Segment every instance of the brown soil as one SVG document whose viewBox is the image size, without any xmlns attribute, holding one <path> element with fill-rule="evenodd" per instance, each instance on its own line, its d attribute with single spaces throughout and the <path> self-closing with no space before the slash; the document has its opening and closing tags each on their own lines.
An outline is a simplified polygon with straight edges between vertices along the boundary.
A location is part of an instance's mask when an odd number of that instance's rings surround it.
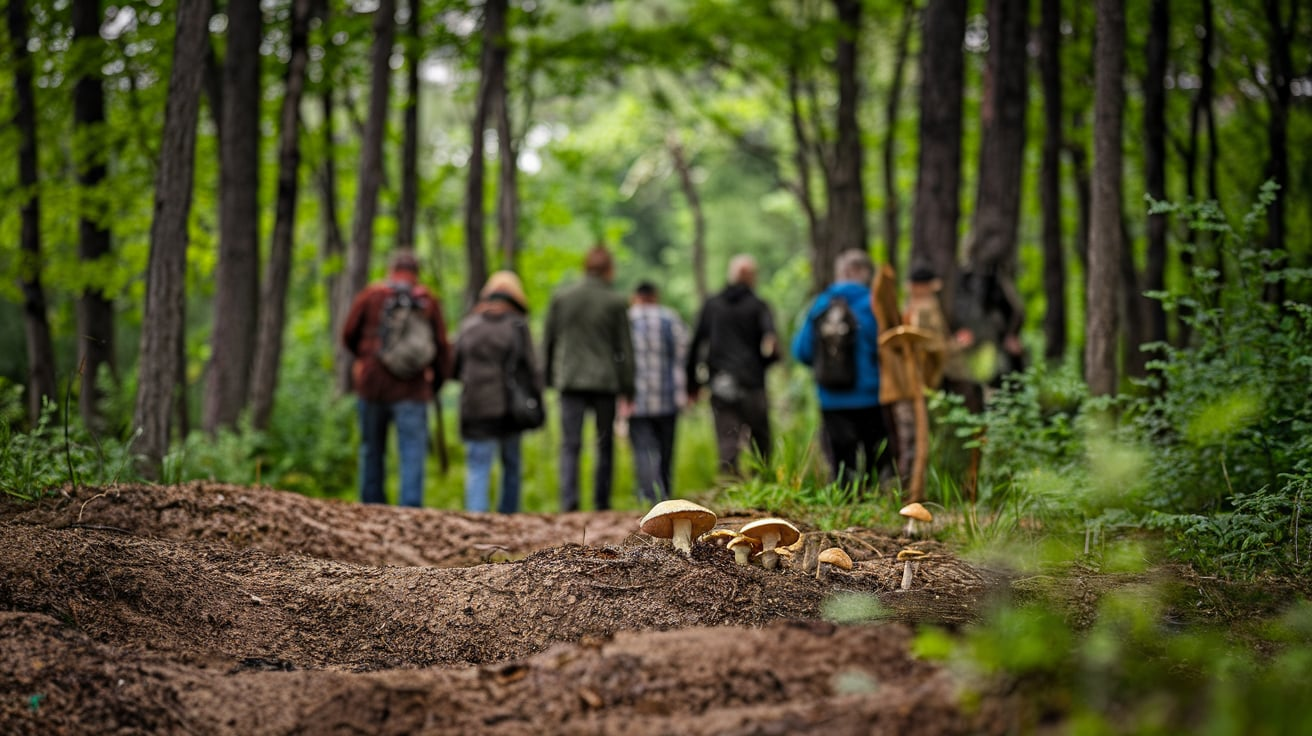
<svg viewBox="0 0 1312 736">
<path fill-rule="evenodd" d="M 805 570 L 801 552 L 791 567 L 774 571 L 734 565 L 731 552 L 700 542 L 687 560 L 663 542 L 638 535 L 636 514 L 480 515 L 326 502 L 272 490 L 200 485 L 85 489 L 35 503 L 0 502 L 0 681 L 0 733 L 786 733 L 989 733 L 1014 729 L 1017 710 L 1007 698 L 986 695 L 960 706 L 954 675 L 909 653 L 915 623 L 955 626 L 980 616 L 989 596 L 1007 588 L 1001 575 L 973 567 L 930 541 L 915 544 L 930 553 L 919 565 L 912 591 L 899 591 L 903 571 L 895 552 L 909 543 L 862 529 L 808 536 L 809 550 L 837 543 L 857 561 L 853 572 L 830 572 L 823 582 Z M 832 624 L 834 600 L 853 596 L 874 606 L 876 620 L 848 625 Z"/>
</svg>

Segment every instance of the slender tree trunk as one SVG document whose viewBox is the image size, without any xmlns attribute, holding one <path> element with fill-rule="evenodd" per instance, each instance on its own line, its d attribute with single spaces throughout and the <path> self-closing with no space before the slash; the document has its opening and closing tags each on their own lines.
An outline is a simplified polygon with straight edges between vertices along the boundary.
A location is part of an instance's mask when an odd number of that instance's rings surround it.
<svg viewBox="0 0 1312 736">
<path fill-rule="evenodd" d="M 1284 253 L 1286 242 L 1286 205 L 1290 191 L 1288 156 L 1288 131 L 1294 73 L 1291 51 L 1291 43 L 1296 29 L 1299 9 L 1307 0 L 1290 0 L 1286 9 L 1284 0 L 1264 0 L 1263 4 L 1268 21 L 1270 34 L 1268 44 L 1271 78 L 1268 91 L 1269 110 L 1268 121 L 1268 157 L 1266 177 L 1279 187 L 1277 197 L 1267 210 L 1267 232 L 1266 247 L 1268 251 L 1281 254 L 1274 259 L 1273 268 L 1283 268 L 1289 260 Z M 1286 280 L 1280 279 L 1266 283 L 1264 296 L 1267 301 L 1279 305 L 1285 301 Z"/>
<path fill-rule="evenodd" d="M 221 141 L 220 237 L 211 343 L 212 347 L 203 406 L 202 427 L 207 433 L 234 426 L 248 403 L 259 313 L 259 171 L 260 47 L 262 36 L 262 13 L 259 0 L 227 0 L 228 27 L 224 71 L 223 137 Z"/>
<path fill-rule="evenodd" d="M 1096 31 L 1094 151 L 1087 296 L 1085 376 L 1091 392 L 1095 396 L 1116 394 L 1117 388 L 1116 353 L 1117 321 L 1117 287 L 1121 245 L 1122 187 L 1122 138 L 1124 97 L 1123 82 L 1125 35 L 1124 0 L 1096 0 Z"/>
<path fill-rule="evenodd" d="M 252 419 L 254 427 L 261 430 L 268 427 L 276 392 L 286 314 L 286 303 L 291 270 L 296 210 L 299 192 L 300 144 L 300 110 L 308 59 L 308 34 L 311 0 L 293 0 L 289 45 L 290 49 L 280 121 L 279 142 L 279 166 L 274 228 L 261 301 L 258 336 L 252 380 Z"/>
<path fill-rule="evenodd" d="M 1212 100 L 1213 70 L 1211 58 L 1214 32 L 1213 0 L 1202 0 L 1201 34 L 1199 52 L 1199 70 L 1200 84 L 1191 108 L 1189 137 L 1185 156 L 1186 196 L 1189 201 L 1196 201 L 1198 197 L 1196 178 L 1200 147 L 1200 129 L 1205 119 L 1212 136 L 1210 151 L 1213 159 L 1208 162 L 1209 185 L 1209 198 L 1215 198 L 1215 128 L 1211 121 L 1212 111 Z M 1180 253 L 1181 268 L 1187 281 L 1192 282 L 1197 250 L 1203 247 L 1199 231 L 1191 228 L 1186 233 L 1186 246 Z M 1185 346 L 1191 343 L 1192 328 L 1189 322 L 1191 311 L 1187 304 L 1181 304 L 1177 326 L 1177 345 Z"/>
<path fill-rule="evenodd" d="M 1123 371 L 1126 378 L 1143 378 L 1146 374 L 1147 355 L 1141 347 L 1147 339 L 1147 324 L 1145 318 L 1145 299 L 1142 295 L 1143 289 L 1136 266 L 1130 238 L 1122 222 L 1121 231 L 1119 269 L 1122 306 L 1120 320 L 1123 343 Z"/>
<path fill-rule="evenodd" d="M 896 148 L 898 119 L 900 115 L 906 63 L 909 53 L 909 40 L 917 15 L 916 5 L 913 0 L 903 6 L 903 19 L 896 46 L 893 77 L 885 110 L 886 135 L 883 148 L 883 175 L 885 195 L 884 222 L 885 256 L 887 264 L 897 272 L 899 268 L 899 260 L 901 204 L 897 186 Z"/>
<path fill-rule="evenodd" d="M 336 171 L 334 154 L 336 141 L 333 122 L 335 110 L 332 88 L 325 88 L 320 97 L 323 121 L 321 131 L 324 154 L 316 175 L 320 201 L 320 223 L 324 235 L 321 241 L 320 261 L 324 266 L 323 272 L 325 291 L 328 296 L 328 305 L 331 343 L 334 347 L 334 361 L 336 368 L 336 384 L 339 391 L 349 391 L 351 356 L 339 338 L 346 311 L 342 296 L 344 261 L 346 250 L 338 213 Z"/>
<path fill-rule="evenodd" d="M 224 97 L 224 76 L 223 65 L 220 61 L 213 44 L 213 39 L 207 36 L 206 44 L 204 87 L 205 97 L 209 107 L 212 122 L 214 126 L 216 139 L 222 148 Z"/>
<path fill-rule="evenodd" d="M 965 31 L 967 4 L 956 0 L 928 0 L 924 13 L 921 60 L 918 180 L 913 214 L 911 268 L 929 266 L 943 279 L 944 313 L 950 313 L 957 272 L 957 232 L 960 215 L 961 158 L 962 154 L 962 103 L 964 68 L 963 40 Z"/>
<path fill-rule="evenodd" d="M 1146 190 L 1148 195 L 1159 201 L 1166 200 L 1166 139 L 1165 86 L 1169 49 L 1170 11 L 1169 0 L 1153 0 L 1147 49 L 1147 76 L 1144 93 L 1145 161 Z M 1165 289 L 1165 275 L 1167 259 L 1167 223 L 1165 214 L 1149 215 L 1147 227 L 1147 251 L 1143 287 L 1149 291 L 1161 291 Z M 1167 338 L 1166 312 L 1161 301 L 1140 296 L 1146 321 L 1145 342 L 1165 342 Z"/>
<path fill-rule="evenodd" d="M 969 261 L 972 270 L 995 275 L 1000 279 L 1013 280 L 1017 256 L 1017 241 L 1028 101 L 1028 63 L 1027 50 L 1029 0 L 989 0 L 989 44 L 984 97 L 981 107 L 982 124 L 976 205 Z"/>
<path fill-rule="evenodd" d="M 77 308 L 80 384 L 79 407 L 84 425 L 90 428 L 101 428 L 99 405 L 104 396 L 96 384 L 102 365 L 114 371 L 114 305 L 100 286 L 89 286 L 78 297 Z M 76 0 L 71 10 L 75 45 L 80 46 L 86 55 L 79 70 L 74 90 L 74 118 L 79 140 L 100 140 L 95 134 L 105 126 L 104 92 L 99 63 L 104 43 L 100 37 L 101 15 L 100 0 Z M 102 186 L 107 174 L 105 153 L 100 146 L 85 146 L 78 149 L 77 162 L 80 194 L 83 198 L 79 218 L 79 259 L 87 270 L 98 268 L 101 260 L 111 252 L 110 232 L 104 224 L 106 215 L 89 194 Z"/>
<path fill-rule="evenodd" d="M 795 59 L 792 59 L 788 71 L 788 90 L 790 105 L 790 120 L 794 138 L 794 163 L 797 169 L 797 183 L 795 192 L 807 220 L 810 247 L 809 254 L 812 262 L 818 262 L 820 250 L 826 239 L 824 222 L 818 215 L 812 192 L 812 161 L 811 156 L 812 146 L 801 110 L 801 93 L 799 75 Z M 700 296 L 699 303 L 704 301 L 705 296 Z"/>
<path fill-rule="evenodd" d="M 693 217 L 693 239 L 691 251 L 693 273 L 698 303 L 704 303 L 708 293 L 705 250 L 705 219 L 699 195 L 692 174 L 692 169 L 678 136 L 672 133 L 667 139 L 667 143 L 675 169 L 679 175 L 681 186 Z"/>
<path fill-rule="evenodd" d="M 818 292 L 832 280 L 834 258 L 846 249 L 867 249 L 867 232 L 864 189 L 862 179 L 863 153 L 858 116 L 859 101 L 858 54 L 862 25 L 861 0 L 833 0 L 838 22 L 838 36 L 834 66 L 838 87 L 838 100 L 835 149 L 828 175 L 828 239 L 821 249 L 821 260 L 813 264 L 813 286 Z"/>
<path fill-rule="evenodd" d="M 506 53 L 503 34 L 501 43 L 498 82 L 494 91 L 498 145 L 499 178 L 497 208 L 498 231 L 502 256 L 502 268 L 514 269 L 519 248 L 518 233 L 519 204 L 517 178 L 517 166 L 518 152 L 511 121 L 506 81 Z"/>
<path fill-rule="evenodd" d="M 15 109 L 13 123 L 19 135 L 18 166 L 18 180 L 23 192 L 21 208 L 19 279 L 24 301 L 24 313 L 27 356 L 29 417 L 34 423 L 39 417 L 44 401 L 57 399 L 54 356 L 41 273 L 43 262 L 40 239 L 40 202 L 37 194 L 38 174 L 37 120 L 33 78 L 33 63 L 28 47 L 29 21 L 27 0 L 10 0 L 7 10 L 9 37 L 12 41 L 12 64 L 14 72 Z"/>
<path fill-rule="evenodd" d="M 375 13 L 373 25 L 373 46 L 371 52 L 371 81 L 370 98 L 364 138 L 361 147 L 359 172 L 350 250 L 347 255 L 346 275 L 343 281 L 344 291 L 338 296 L 342 305 L 348 305 L 355 295 L 367 284 L 373 245 L 374 224 L 383 174 L 383 149 L 391 84 L 390 58 L 395 36 L 395 0 L 381 0 Z"/>
<path fill-rule="evenodd" d="M 467 307 L 477 301 L 479 291 L 488 276 L 484 206 L 486 155 L 484 141 L 488 120 L 495 102 L 496 70 L 499 40 L 505 33 L 506 0 L 489 0 L 484 5 L 482 44 L 480 59 L 480 81 L 471 128 L 471 151 L 467 184 L 465 221 L 466 239 L 467 277 L 465 301 Z"/>
<path fill-rule="evenodd" d="M 418 169 L 419 85 L 419 66 L 421 59 L 421 41 L 419 36 L 421 0 L 409 0 L 409 16 L 405 31 L 406 98 L 403 110 L 403 134 L 401 164 L 401 193 L 398 220 L 397 242 L 404 247 L 414 248 L 416 244 L 418 196 Z"/>
<path fill-rule="evenodd" d="M 133 422 L 141 433 L 135 448 L 144 457 L 144 473 L 157 475 L 170 438 L 170 410 L 178 375 L 185 308 L 185 270 L 188 235 L 187 223 L 192 200 L 196 131 L 210 14 L 210 0 L 195 0 L 178 4 L 172 71 L 170 75 L 160 157 L 155 184 L 155 200 L 138 373 L 138 389 Z"/>
<path fill-rule="evenodd" d="M 1064 357 L 1067 347 L 1066 263 L 1062 234 L 1061 163 L 1063 128 L 1063 114 L 1061 66 L 1061 0 L 1042 0 L 1040 36 L 1040 74 L 1044 97 L 1044 136 L 1039 187 L 1042 212 L 1042 238 L 1044 259 L 1043 280 L 1046 305 L 1043 320 L 1045 339 L 1045 358 L 1050 363 L 1059 363 Z"/>
</svg>

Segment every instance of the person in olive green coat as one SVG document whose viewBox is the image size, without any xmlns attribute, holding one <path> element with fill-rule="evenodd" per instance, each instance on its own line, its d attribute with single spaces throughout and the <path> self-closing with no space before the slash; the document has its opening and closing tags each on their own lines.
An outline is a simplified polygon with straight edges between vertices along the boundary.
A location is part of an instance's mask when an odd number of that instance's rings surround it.
<svg viewBox="0 0 1312 736">
<path fill-rule="evenodd" d="M 613 477 L 614 424 L 618 399 L 630 400 L 634 392 L 634 358 L 626 298 L 611 288 L 615 267 L 609 251 L 597 245 L 585 257 L 585 275 L 583 279 L 559 289 L 549 304 L 544 336 L 546 384 L 558 390 L 562 440 L 559 473 L 561 511 L 576 511 L 579 507 L 579 459 L 585 413 L 592 411 L 596 427 L 597 453 L 594 472 L 593 510 L 609 510 Z"/>
</svg>

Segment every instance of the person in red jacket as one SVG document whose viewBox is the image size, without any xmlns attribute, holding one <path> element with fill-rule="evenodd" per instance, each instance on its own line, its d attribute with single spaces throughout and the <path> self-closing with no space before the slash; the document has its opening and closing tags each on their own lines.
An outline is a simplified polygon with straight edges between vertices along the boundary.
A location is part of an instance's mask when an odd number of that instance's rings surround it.
<svg viewBox="0 0 1312 736">
<path fill-rule="evenodd" d="M 383 487 L 384 465 L 388 426 L 396 424 L 400 462 L 400 504 L 417 508 L 422 505 L 428 438 L 427 408 L 435 393 L 450 374 L 452 358 L 441 308 L 437 297 L 418 281 L 418 262 L 412 250 L 400 249 L 392 256 L 387 277 L 366 287 L 355 297 L 342 329 L 342 342 L 354 357 L 351 374 L 352 387 L 359 397 L 358 410 L 361 445 L 359 453 L 360 500 L 365 503 L 386 503 Z M 384 344 L 384 316 L 397 304 L 398 295 L 413 300 L 431 333 L 434 351 L 431 361 L 412 375 L 398 376 L 379 357 Z"/>
</svg>

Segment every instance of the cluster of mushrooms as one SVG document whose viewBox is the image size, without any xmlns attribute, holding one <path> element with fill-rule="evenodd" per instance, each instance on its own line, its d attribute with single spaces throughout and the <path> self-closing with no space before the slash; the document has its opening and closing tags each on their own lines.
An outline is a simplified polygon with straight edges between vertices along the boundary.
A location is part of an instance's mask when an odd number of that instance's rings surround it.
<svg viewBox="0 0 1312 736">
<path fill-rule="evenodd" d="M 745 565 L 757 558 L 765 569 L 772 570 L 778 566 L 780 557 L 789 558 L 803 546 L 802 533 L 789 521 L 779 518 L 766 518 L 749 522 L 736 531 L 728 529 L 713 529 L 718 517 L 713 511 L 690 501 L 676 499 L 657 503 L 640 521 L 640 530 L 653 537 L 671 539 L 675 549 L 690 557 L 693 538 L 718 543 L 734 552 L 736 564 Z M 831 547 L 819 552 L 816 567 L 816 579 L 824 579 L 826 568 L 830 566 L 849 571 L 854 567 L 850 556 L 840 547 Z M 906 530 L 908 536 L 916 535 L 916 522 L 929 523 L 933 516 L 921 503 L 912 503 L 901 509 L 900 514 L 908 519 Z M 910 589 L 914 565 L 925 553 L 912 547 L 899 552 L 897 559 L 905 563 L 901 589 Z"/>
</svg>

